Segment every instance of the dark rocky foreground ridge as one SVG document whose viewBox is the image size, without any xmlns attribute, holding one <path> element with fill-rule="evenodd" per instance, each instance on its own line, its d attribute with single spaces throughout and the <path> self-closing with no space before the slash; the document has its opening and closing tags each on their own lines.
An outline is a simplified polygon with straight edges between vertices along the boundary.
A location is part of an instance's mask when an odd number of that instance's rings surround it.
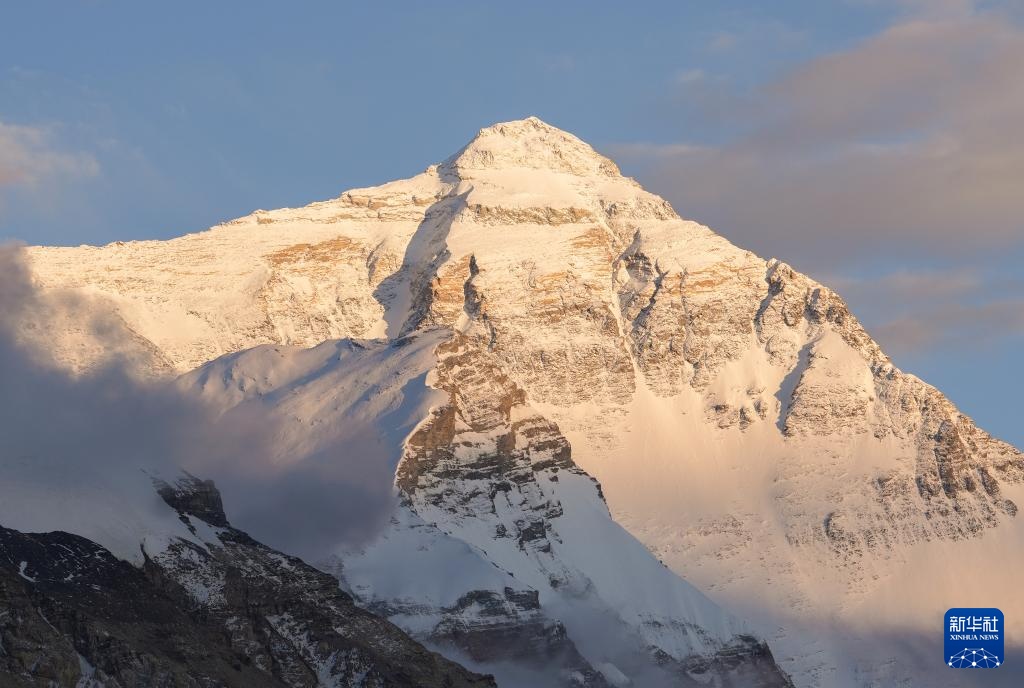
<svg viewBox="0 0 1024 688">
<path fill-rule="evenodd" d="M 496 686 L 493 678 L 473 673 L 422 646 L 391 623 L 357 607 L 333 577 L 263 545 L 228 525 L 214 484 L 189 477 L 172 484 L 158 484 L 160 494 L 194 532 L 205 532 L 206 547 L 179 540 L 137 569 L 88 539 L 63 532 L 28 534 L 0 527 L 0 687 L 33 686 L 91 688 L 339 686 L 452 688 Z"/>
</svg>

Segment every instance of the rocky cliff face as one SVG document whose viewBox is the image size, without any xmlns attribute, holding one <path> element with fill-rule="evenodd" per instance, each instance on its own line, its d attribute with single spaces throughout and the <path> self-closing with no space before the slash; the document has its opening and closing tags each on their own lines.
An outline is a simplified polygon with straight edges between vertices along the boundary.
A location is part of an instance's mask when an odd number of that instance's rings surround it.
<svg viewBox="0 0 1024 688">
<path fill-rule="evenodd" d="M 387 523 L 356 547 L 340 543 L 324 564 L 362 604 L 439 650 L 497 675 L 500 684 L 513 685 L 603 686 L 633 679 L 640 685 L 697 685 L 711 679 L 724 685 L 787 686 L 766 645 L 748 628 L 670 572 L 613 521 L 596 482 L 573 462 L 570 446 L 557 427 L 529 406 L 521 389 L 502 373 L 493 356 L 471 344 L 469 335 L 434 327 L 392 341 L 328 342 L 310 350 L 266 346 L 219 359 L 181 378 L 180 383 L 231 414 L 269 414 L 284 426 L 277 454 L 300 463 L 318 455 L 387 466 L 400 495 Z M 399 409 L 414 409 L 418 422 L 408 431 L 396 420 Z M 324 429 L 314 435 L 307 429 L 314 425 Z"/>
<path fill-rule="evenodd" d="M 138 568 L 117 558 L 97 543 L 63 532 L 28 534 L 0 527 L 0 683 L 6 686 L 76 686 L 83 688 L 110 686 L 276 686 L 285 687 L 368 686 L 495 686 L 492 678 L 471 673 L 422 647 L 391 624 L 357 607 L 332 577 L 258 543 L 228 524 L 220 507 L 220 497 L 211 483 L 185 476 L 173 484 L 161 483 L 158 491 L 202 544 L 177 539 Z"/>
<path fill-rule="evenodd" d="M 346 574 L 363 579 L 365 602 L 394 610 L 414 603 L 402 591 L 370 582 L 377 556 L 416 529 L 451 545 L 466 544 L 509 571 L 527 571 L 542 608 L 554 590 L 575 590 L 593 575 L 593 561 L 566 564 L 569 491 L 589 509 L 605 509 L 589 476 L 599 478 L 613 516 L 673 569 L 757 623 L 802 685 L 868 685 L 920 674 L 877 659 L 893 656 L 892 644 L 839 647 L 827 638 L 859 634 L 866 622 L 864 609 L 883 604 L 894 585 L 900 590 L 903 615 L 873 614 L 872 623 L 926 634 L 957 588 L 943 579 L 926 588 L 903 583 L 966 547 L 983 554 L 1017 537 L 1017 505 L 1024 468 L 1023 454 L 979 429 L 937 390 L 894 366 L 833 291 L 776 260 L 765 260 L 734 246 L 702 225 L 679 218 L 669 205 L 620 175 L 614 164 L 574 137 L 532 118 L 485 128 L 462 151 L 411 179 L 354 191 L 303 208 L 264 211 L 173 241 L 30 250 L 36 280 L 60 314 L 69 300 L 124 335 L 119 353 L 155 375 L 187 371 L 217 356 L 264 343 L 310 346 L 330 337 L 398 338 L 428 331 L 451 333 L 427 368 L 437 401 L 394 458 L 405 511 L 381 542 L 341 560 Z M 85 326 L 67 327 L 68 317 L 38 323 L 23 336 L 53 343 L 71 368 L 93 365 L 108 355 Z M 680 659 L 699 645 L 667 639 L 672 624 L 602 598 L 651 647 Z M 494 602 L 525 615 L 518 584 Z M 437 596 L 430 607 L 458 611 L 474 605 Z M 503 591 L 504 583 L 488 579 L 486 590 Z M 842 629 L 831 635 L 819 632 L 824 623 Z M 1007 587 L 1003 611 L 1017 599 Z"/>
</svg>

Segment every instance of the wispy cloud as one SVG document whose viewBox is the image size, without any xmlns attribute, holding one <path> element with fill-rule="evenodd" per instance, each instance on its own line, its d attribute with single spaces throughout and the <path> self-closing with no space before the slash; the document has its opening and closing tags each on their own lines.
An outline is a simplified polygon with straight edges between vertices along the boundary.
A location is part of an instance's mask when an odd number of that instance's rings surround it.
<svg viewBox="0 0 1024 688">
<path fill-rule="evenodd" d="M 87 153 L 64 151 L 58 146 L 52 128 L 36 126 L 17 125 L 0 122 L 0 187 L 17 185 L 35 187 L 47 181 L 57 178 L 71 178 L 93 177 L 99 173 L 99 164 L 93 156 Z"/>
<path fill-rule="evenodd" d="M 1024 279 L 1000 270 L 961 267 L 944 269 L 926 268 L 904 268 L 880 275 L 831 277 L 824 280 L 852 302 L 862 304 L 865 324 L 886 351 L 900 359 L 905 356 L 943 352 L 970 352 L 974 354 L 1002 341 L 1024 334 Z"/>
<path fill-rule="evenodd" d="M 74 376 L 55 363 L 47 347 L 31 348 L 23 331 L 37 313 L 46 310 L 50 299 L 77 299 L 72 295 L 41 293 L 35 289 L 21 247 L 0 244 L 0 403 L 0 470 L 6 490 L 31 490 L 72 499 L 84 485 L 123 485 L 123 478 L 143 469 L 173 476 L 183 468 L 204 479 L 215 479 L 223 491 L 226 509 L 233 522 L 263 541 L 293 554 L 320 557 L 343 540 L 364 538 L 380 525 L 393 506 L 393 471 L 359 453 L 334 455 L 327 460 L 282 464 L 272 447 L 282 431 L 280 419 L 258 407 L 228 414 L 169 383 L 139 379 L 130 372 L 133 365 L 113 355 L 107 364 Z M 72 301 L 82 332 L 94 330 L 98 344 L 113 353 L 124 348 L 120 340 L 132 334 L 107 322 L 91 323 L 87 301 Z M 56 523 L 49 515 L 44 522 L 75 533 L 76 522 Z M 115 501 L 124 495 L 111 493 L 107 498 Z M 17 514 L 22 521 L 31 521 L 27 514 Z"/>
<path fill-rule="evenodd" d="M 891 24 L 851 46 L 797 64 L 770 81 L 750 89 L 727 80 L 676 83 L 705 118 L 718 143 L 697 145 L 685 137 L 667 144 L 635 143 L 611 147 L 609 151 L 647 186 L 669 199 L 681 214 L 705 222 L 732 240 L 765 256 L 779 256 L 828 283 L 845 296 L 885 349 L 900 358 L 925 352 L 974 350 L 1024 334 L 1024 284 L 1008 256 L 1024 256 L 1024 149 L 1016 144 L 1024 117 L 1024 28 L 1007 3 L 959 0 L 849 0 L 890 7 Z"/>
<path fill-rule="evenodd" d="M 977 10 L 980 3 L 976 0 L 851 0 L 856 4 L 883 6 L 890 6 L 895 8 L 905 15 L 916 17 L 923 17 L 961 18 L 973 15 Z"/>
<path fill-rule="evenodd" d="M 891 26 L 851 48 L 811 60 L 751 93 L 703 93 L 719 100 L 706 108 L 734 126 L 734 137 L 715 147 L 689 145 L 686 140 L 657 149 L 647 146 L 621 149 L 640 158 L 641 180 L 668 197 L 682 214 L 707 222 L 735 240 L 763 253 L 821 263 L 886 248 L 943 255 L 1012 244 L 1024 237 L 1024 149 L 1014 145 L 1024 118 L 1024 82 L 1018 74 L 1024 59 L 1024 31 L 1006 14 L 979 10 L 971 3 L 942 3 L 950 5 L 944 12 L 907 12 Z"/>
<path fill-rule="evenodd" d="M 887 273 L 867 277 L 831 276 L 824 277 L 824 281 L 845 295 L 864 300 L 886 299 L 890 305 L 915 305 L 924 299 L 947 300 L 961 300 L 977 298 L 992 288 L 991 280 L 974 268 L 940 269 L 920 268 L 916 269 L 902 268 Z"/>
<path fill-rule="evenodd" d="M 614 144 L 607 147 L 609 153 L 618 159 L 644 158 L 649 159 L 669 159 L 683 156 L 699 154 L 710 149 L 703 146 L 682 143 L 670 144 L 663 144 L 636 142 L 623 144 Z"/>
<path fill-rule="evenodd" d="M 707 79 L 707 75 L 702 69 L 696 68 L 690 68 L 679 72 L 673 77 L 673 81 L 677 85 L 686 87 L 703 82 Z"/>
<path fill-rule="evenodd" d="M 708 49 L 714 52 L 720 53 L 729 51 L 733 49 L 739 44 L 739 38 L 735 33 L 729 32 L 718 32 L 712 36 L 708 42 Z"/>
<path fill-rule="evenodd" d="M 915 354 L 946 350 L 975 353 L 1009 337 L 1024 335 L 1024 300 L 991 301 L 982 305 L 948 304 L 885 322 L 874 328 L 873 333 L 892 355 Z"/>
</svg>

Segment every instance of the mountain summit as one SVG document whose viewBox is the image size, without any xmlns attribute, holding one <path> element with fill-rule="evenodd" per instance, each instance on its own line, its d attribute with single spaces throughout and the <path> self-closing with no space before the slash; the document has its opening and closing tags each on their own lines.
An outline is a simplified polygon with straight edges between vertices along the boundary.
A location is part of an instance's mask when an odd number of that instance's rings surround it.
<svg viewBox="0 0 1024 688">
<path fill-rule="evenodd" d="M 293 424 L 277 450 L 290 461 L 359 452 L 392 468 L 399 502 L 387 528 L 357 548 L 340 543 L 330 554 L 339 577 L 358 600 L 418 637 L 483 667 L 556 656 L 567 681 L 643 685 L 650 672 L 732 685 L 784 685 L 762 637 L 798 686 L 915 685 L 933 669 L 925 649 L 945 608 L 1000 605 L 1008 620 L 1024 616 L 1011 576 L 994 575 L 984 591 L 959 585 L 960 556 L 990 557 L 1008 571 L 1020 565 L 1001 543 L 1019 543 L 1024 454 L 984 432 L 934 388 L 894 366 L 836 293 L 779 261 L 762 259 L 676 212 L 575 136 L 530 118 L 484 128 L 465 148 L 417 176 L 294 209 L 260 211 L 202 232 L 171 240 L 29 250 L 36 282 L 51 301 L 24 329 L 24 338 L 52 348 L 71 369 L 89 369 L 114 355 L 154 378 L 171 378 L 232 414 L 259 408 Z M 114 348 L 81 323 L 86 313 L 122 335 Z M 944 673 L 928 686 L 961 681 Z"/>
<path fill-rule="evenodd" d="M 443 163 L 442 167 L 453 172 L 462 180 L 471 179 L 474 171 L 518 168 L 536 170 L 541 169 L 571 174 L 577 176 L 621 176 L 617 166 L 578 138 L 531 116 L 525 119 L 498 124 L 482 129 L 470 143 Z"/>
</svg>

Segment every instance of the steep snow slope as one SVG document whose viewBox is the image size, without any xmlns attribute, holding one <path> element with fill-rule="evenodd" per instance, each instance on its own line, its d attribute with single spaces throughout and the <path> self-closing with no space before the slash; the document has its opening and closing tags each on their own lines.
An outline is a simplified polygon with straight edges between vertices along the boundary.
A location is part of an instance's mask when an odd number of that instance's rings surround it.
<svg viewBox="0 0 1024 688">
<path fill-rule="evenodd" d="M 724 685 L 784 685 L 766 652 L 744 626 L 664 567 L 639 543 L 613 521 L 593 479 L 577 468 L 558 428 L 538 415 L 488 356 L 448 330 L 434 329 L 393 341 L 327 342 L 311 350 L 266 346 L 221 358 L 183 377 L 180 382 L 221 407 L 224 414 L 266 415 L 289 419 L 274 453 L 291 462 L 334 460 L 380 463 L 394 476 L 402 498 L 386 524 L 359 547 L 339 546 L 327 564 L 364 603 L 420 638 L 503 676 L 502 663 L 514 662 L 517 671 L 537 671 L 530 684 L 605 685 L 605 677 L 624 675 L 642 683 L 688 685 L 713 676 Z M 414 430 L 396 432 L 396 410 L 423 408 L 422 398 L 435 402 Z"/>
<path fill-rule="evenodd" d="M 885 685 L 926 675 L 931 641 L 944 608 L 974 602 L 955 579 L 933 573 L 933 567 L 986 578 L 986 602 L 1006 610 L 1011 638 L 1018 634 L 1023 602 L 1009 580 L 988 572 L 1019 569 L 1022 557 L 1016 515 L 1024 458 L 1016 449 L 985 434 L 935 389 L 895 368 L 835 293 L 777 261 L 759 259 L 698 224 L 680 219 L 666 203 L 620 175 L 614 165 L 574 137 L 532 118 L 486 128 L 460 152 L 412 179 L 354 192 L 303 208 L 256 213 L 208 231 L 167 242 L 136 242 L 99 248 L 31 249 L 36 278 L 59 309 L 70 295 L 125 331 L 124 347 L 149 369 L 184 371 L 216 355 L 267 342 L 308 346 L 328 337 L 396 337 L 432 326 L 456 331 L 459 356 L 503 380 L 540 428 L 554 426 L 572 443 L 572 461 L 602 481 L 613 515 L 672 567 L 717 599 L 758 620 L 801 685 Z M 438 417 L 433 450 L 410 439 L 409 457 L 442 468 L 438 483 L 399 471 L 407 501 L 439 499 L 443 509 L 474 508 L 455 449 L 467 443 L 488 454 L 501 452 L 490 433 L 516 419 L 503 407 L 451 430 Z M 25 328 L 24 337 L 52 340 L 70 366 L 89 366 L 104 357 L 70 315 Z M 438 383 L 462 413 L 476 414 L 478 380 L 439 370 Z"/>
</svg>

